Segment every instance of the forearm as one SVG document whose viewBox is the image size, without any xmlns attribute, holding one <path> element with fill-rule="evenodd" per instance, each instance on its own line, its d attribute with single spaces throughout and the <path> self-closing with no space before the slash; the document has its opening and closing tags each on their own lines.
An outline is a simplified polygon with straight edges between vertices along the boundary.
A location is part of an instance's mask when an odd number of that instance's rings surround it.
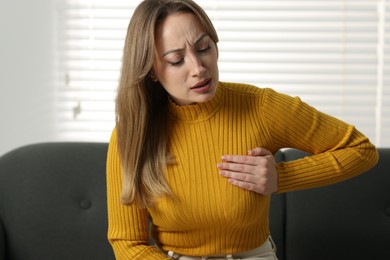
<svg viewBox="0 0 390 260">
<path fill-rule="evenodd" d="M 115 257 L 118 260 L 126 260 L 131 259 L 138 260 L 136 259 L 143 260 L 157 260 L 170 259 L 158 250 L 155 246 L 151 246 L 146 244 L 132 241 L 124 240 L 116 240 L 110 239 L 110 242 L 114 251 Z"/>
<path fill-rule="evenodd" d="M 365 172 L 376 164 L 378 159 L 378 154 L 375 146 L 371 144 L 367 138 L 351 126 L 351 134 L 349 135 L 348 142 L 339 146 L 326 151 L 320 152 L 317 154 L 293 161 L 289 162 L 282 162 L 277 165 L 278 177 L 278 193 L 284 192 L 319 187 L 328 185 L 345 180 Z"/>
<path fill-rule="evenodd" d="M 147 214 L 146 210 L 141 210 L 133 206 L 113 205 L 109 203 L 108 218 L 109 222 L 108 231 L 108 239 L 113 249 L 116 259 L 121 260 L 136 259 L 145 260 L 151 259 L 155 260 L 166 259 L 168 258 L 154 246 L 149 244 L 149 234 L 147 224 Z"/>
</svg>

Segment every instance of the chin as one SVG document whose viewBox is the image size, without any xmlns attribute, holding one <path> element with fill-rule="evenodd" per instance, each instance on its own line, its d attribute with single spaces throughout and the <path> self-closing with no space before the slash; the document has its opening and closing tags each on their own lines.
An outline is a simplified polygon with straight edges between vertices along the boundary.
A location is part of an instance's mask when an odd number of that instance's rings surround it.
<svg viewBox="0 0 390 260">
<path fill-rule="evenodd" d="M 215 96 L 215 92 L 212 93 L 204 94 L 206 96 L 204 96 L 197 101 L 197 103 L 205 103 L 211 100 L 213 100 L 211 99 Z"/>
</svg>

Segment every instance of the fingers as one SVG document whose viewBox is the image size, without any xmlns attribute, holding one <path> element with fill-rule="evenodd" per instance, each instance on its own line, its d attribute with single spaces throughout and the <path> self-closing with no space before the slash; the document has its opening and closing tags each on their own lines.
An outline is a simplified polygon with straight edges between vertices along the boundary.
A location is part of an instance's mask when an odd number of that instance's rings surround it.
<svg viewBox="0 0 390 260">
<path fill-rule="evenodd" d="M 235 186 L 248 190 L 252 191 L 256 191 L 256 187 L 258 181 L 256 176 L 250 173 L 235 172 L 231 171 L 222 170 L 221 172 L 220 170 L 220 175 L 228 179 L 228 182 Z"/>
<path fill-rule="evenodd" d="M 222 158 L 223 161 L 232 162 L 249 164 L 254 165 L 257 163 L 257 160 L 255 156 L 273 156 L 273 154 L 268 150 L 264 148 L 260 148 L 258 147 L 248 151 L 248 155 L 247 156 L 239 155 L 223 155 Z"/>
<path fill-rule="evenodd" d="M 242 181 L 237 180 L 233 179 L 228 179 L 228 180 L 232 185 L 242 188 L 246 190 L 253 191 L 257 191 L 255 187 L 255 183 L 253 183 Z"/>
<path fill-rule="evenodd" d="M 267 195 L 277 190 L 273 190 L 269 187 L 271 186 L 263 185 L 256 183 L 248 182 L 232 179 L 227 180 L 233 185 L 243 189 L 255 192 L 260 194 Z"/>
<path fill-rule="evenodd" d="M 272 155 L 272 153 L 268 150 L 264 148 L 263 148 L 258 147 L 248 151 L 248 155 L 255 156 L 261 156 Z"/>
<path fill-rule="evenodd" d="M 220 175 L 225 177 L 229 179 L 230 180 L 235 180 L 239 181 L 244 182 L 256 183 L 256 175 L 255 175 L 251 173 L 238 172 L 226 170 L 221 170 L 220 173 Z"/>
<path fill-rule="evenodd" d="M 253 191 L 265 195 L 267 195 L 273 192 L 277 191 L 277 174 L 267 170 L 265 170 L 260 174 L 259 172 L 254 174 L 252 173 L 246 173 L 226 171 L 220 171 L 220 175 L 228 179 L 228 182 L 235 186 L 242 188 L 246 190 Z"/>
<path fill-rule="evenodd" d="M 234 172 L 250 173 L 254 171 L 257 164 L 254 161 L 253 164 L 245 163 L 241 163 L 238 161 L 228 161 L 230 162 L 224 161 L 226 162 L 219 163 L 217 164 L 217 168 L 221 170 L 229 171 Z"/>
<path fill-rule="evenodd" d="M 267 180 L 267 176 L 271 173 L 267 167 L 251 166 L 247 166 L 236 164 L 219 164 L 216 166 L 220 169 L 219 174 L 224 177 L 229 179 L 230 180 L 240 182 L 244 182 L 257 184 L 261 184 L 262 180 Z"/>
<path fill-rule="evenodd" d="M 223 162 L 217 164 L 217 166 L 220 171 L 220 175 L 228 179 L 229 182 L 235 186 L 265 195 L 277 191 L 277 173 L 275 165 L 275 160 L 272 153 L 268 150 L 263 148 L 255 148 L 247 152 L 248 156 L 238 155 L 223 155 L 222 158 Z"/>
<path fill-rule="evenodd" d="M 253 155 L 222 155 L 222 163 L 218 163 L 217 166 L 220 170 L 224 170 L 229 171 L 247 173 L 253 173 L 259 167 L 267 167 L 267 165 L 274 162 L 274 158 L 272 154 L 269 150 L 262 148 L 256 148 L 247 152 Z"/>
<path fill-rule="evenodd" d="M 255 165 L 257 164 L 257 160 L 255 157 L 247 155 L 224 155 L 221 157 L 222 161 L 232 163 L 242 164 L 251 165 Z"/>
</svg>

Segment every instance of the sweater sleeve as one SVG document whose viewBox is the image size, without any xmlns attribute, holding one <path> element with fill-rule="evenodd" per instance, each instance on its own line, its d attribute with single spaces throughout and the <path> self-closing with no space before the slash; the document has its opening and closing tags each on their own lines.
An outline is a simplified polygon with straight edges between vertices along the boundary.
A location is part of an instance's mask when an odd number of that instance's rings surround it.
<svg viewBox="0 0 390 260">
<path fill-rule="evenodd" d="M 300 100 L 297 96 L 295 98 L 267 89 L 264 99 L 263 111 L 266 122 L 268 126 L 268 133 L 272 141 L 277 148 L 296 148 L 310 153 L 314 155 L 288 162 L 282 162 L 277 165 L 278 177 L 278 193 L 284 192 L 325 186 L 345 180 L 362 173 L 368 170 L 376 164 L 378 160 L 378 153 L 374 145 L 370 142 L 368 138 L 358 131 L 355 127 L 333 117 L 318 111 Z"/>
<path fill-rule="evenodd" d="M 140 209 L 134 205 L 123 205 L 120 201 L 120 197 L 122 185 L 122 180 L 121 165 L 118 152 L 117 145 L 116 131 L 114 129 L 109 145 L 107 159 L 107 195 L 108 217 L 108 239 L 112 246 L 115 256 L 117 260 L 140 259 L 152 260 L 169 259 L 155 247 L 149 245 L 148 224 L 147 222 L 148 214 L 146 209 Z"/>
</svg>

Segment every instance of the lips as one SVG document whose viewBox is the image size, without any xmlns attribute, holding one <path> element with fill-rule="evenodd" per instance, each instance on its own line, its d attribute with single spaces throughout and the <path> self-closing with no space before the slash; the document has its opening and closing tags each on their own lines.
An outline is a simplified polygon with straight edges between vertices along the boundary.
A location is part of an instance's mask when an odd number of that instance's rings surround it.
<svg viewBox="0 0 390 260">
<path fill-rule="evenodd" d="M 205 87 L 208 86 L 211 81 L 211 79 L 206 79 L 201 81 L 200 81 L 196 83 L 196 84 L 191 87 L 191 89 L 200 89 Z"/>
</svg>

